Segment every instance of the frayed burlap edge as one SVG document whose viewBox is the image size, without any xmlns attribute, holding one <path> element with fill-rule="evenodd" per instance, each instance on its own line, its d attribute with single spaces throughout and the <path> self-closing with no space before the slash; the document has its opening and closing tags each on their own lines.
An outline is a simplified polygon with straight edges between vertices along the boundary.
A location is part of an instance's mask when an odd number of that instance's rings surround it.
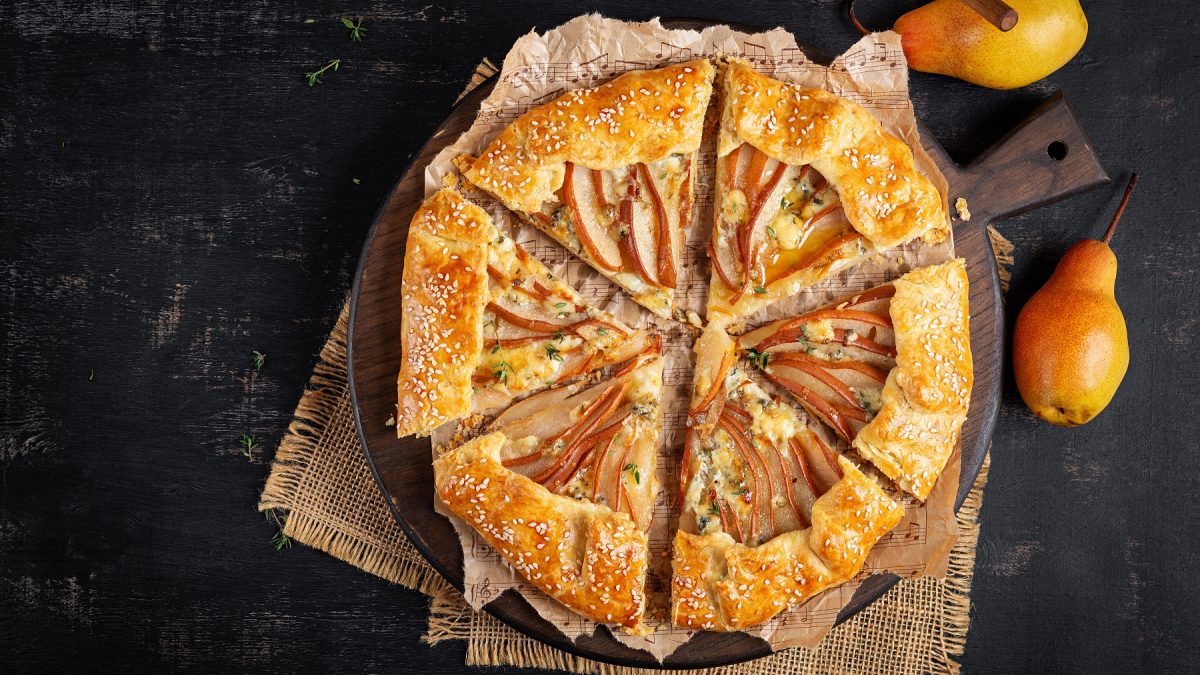
<svg viewBox="0 0 1200 675">
<path fill-rule="evenodd" d="M 325 512 L 309 513 L 300 497 L 310 479 L 310 467 L 334 428 L 340 424 L 355 424 L 348 414 L 350 405 L 347 374 L 347 338 L 349 302 L 344 305 L 329 339 L 324 345 L 286 433 L 279 446 L 258 505 L 259 510 L 276 509 L 283 512 L 283 534 L 297 542 L 318 549 L 371 574 L 430 595 L 446 587 L 446 582 L 412 547 L 402 533 L 390 536 L 389 546 L 383 546 L 377 537 L 366 537 L 339 529 Z M 368 473 L 367 484 L 359 486 L 378 493 Z M 379 505 L 390 521 L 391 515 L 380 494 Z M 363 476 L 356 475 L 357 483 L 363 483 Z"/>
</svg>

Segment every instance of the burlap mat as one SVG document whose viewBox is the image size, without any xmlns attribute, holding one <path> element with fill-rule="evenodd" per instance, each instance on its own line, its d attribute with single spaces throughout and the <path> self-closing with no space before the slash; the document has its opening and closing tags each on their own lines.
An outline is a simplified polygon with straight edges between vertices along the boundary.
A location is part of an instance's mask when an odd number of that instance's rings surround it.
<svg viewBox="0 0 1200 675">
<path fill-rule="evenodd" d="M 619 675 L 644 671 L 606 665 L 567 654 L 524 636 L 485 613 L 473 613 L 458 593 L 416 552 L 392 516 L 370 472 L 355 427 L 347 380 L 347 303 L 336 322 L 275 457 L 259 505 L 259 510 L 274 509 L 281 514 L 283 534 L 382 578 L 422 592 L 432 597 L 428 631 L 423 640 L 433 644 L 448 640 L 467 640 L 467 666 L 509 665 Z M 901 581 L 887 594 L 848 621 L 833 629 L 816 649 L 792 649 L 756 661 L 720 670 L 724 673 L 767 675 L 807 672 L 866 673 L 954 673 L 960 669 L 955 659 L 963 653 L 969 621 L 969 598 L 978 532 L 978 517 L 990 462 L 989 456 L 958 516 L 959 535 L 945 580 L 926 578 Z M 991 242 L 1004 267 L 1011 262 L 1012 246 L 993 229 Z M 476 70 L 464 95 L 496 71 L 495 67 L 486 59 Z"/>
</svg>

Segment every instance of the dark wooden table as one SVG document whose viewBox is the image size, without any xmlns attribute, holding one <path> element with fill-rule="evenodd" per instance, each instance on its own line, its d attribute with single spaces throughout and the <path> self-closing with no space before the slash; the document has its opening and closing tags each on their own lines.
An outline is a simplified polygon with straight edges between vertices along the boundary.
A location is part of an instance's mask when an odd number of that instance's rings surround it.
<svg viewBox="0 0 1200 675">
<path fill-rule="evenodd" d="M 68 3 L 17 0 L 0 4 L 0 658 L 1 670 L 194 669 L 460 672 L 464 647 L 423 645 L 427 600 L 303 547 L 277 552 L 270 542 L 275 528 L 253 509 L 271 454 L 345 295 L 370 219 L 412 153 L 447 110 L 481 57 L 500 60 L 515 37 L 593 8 L 624 19 L 684 15 L 787 27 L 826 52 L 839 52 L 856 37 L 838 2 L 792 2 L 771 7 L 703 1 L 546 6 L 528 2 L 469 2 L 452 9 L 423 2 L 145 3 L 134 0 Z M 1022 406 L 1009 375 L 983 515 L 966 666 L 969 671 L 1195 671 L 1200 665 L 1198 507 L 1200 370 L 1196 340 L 1200 259 L 1195 186 L 1200 183 L 1198 93 L 1200 8 L 1162 2 L 1086 3 L 1092 31 L 1080 56 L 1049 80 L 1014 92 L 992 92 L 938 76 L 913 75 L 917 113 L 961 162 L 981 151 L 1056 89 L 1065 88 L 1117 181 L 1136 168 L 1144 177 L 1114 244 L 1123 263 L 1117 286 L 1134 350 L 1128 377 L 1108 411 L 1083 429 L 1061 430 L 1036 421 Z M 1018 248 L 1010 306 L 1016 309 L 1049 275 L 1057 258 L 1074 239 L 1099 235 L 1120 194 L 1115 185 L 1000 224 Z M 883 27 L 911 3 L 864 3 L 864 20 Z M 342 65 L 311 89 L 303 75 L 336 57 Z M 338 18 L 363 15 L 367 34 L 354 44 Z M 262 445 L 248 461 L 237 442 L 244 432 Z M 249 365 L 252 349 L 268 354 L 261 372 Z"/>
</svg>

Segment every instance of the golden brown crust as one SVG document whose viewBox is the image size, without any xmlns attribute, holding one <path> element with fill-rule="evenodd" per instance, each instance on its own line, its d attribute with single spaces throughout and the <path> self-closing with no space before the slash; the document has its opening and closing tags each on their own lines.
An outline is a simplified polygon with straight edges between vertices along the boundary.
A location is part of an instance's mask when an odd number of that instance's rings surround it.
<svg viewBox="0 0 1200 675">
<path fill-rule="evenodd" d="M 603 170 L 656 161 L 675 153 L 691 153 L 699 149 L 705 112 L 711 94 L 714 68 L 708 60 L 697 60 L 653 70 L 631 71 L 599 87 L 574 91 L 527 112 L 496 137 L 465 172 L 466 179 L 500 199 L 509 209 L 526 214 L 538 213 L 543 203 L 551 200 L 562 185 L 566 161 L 591 169 Z"/>
<path fill-rule="evenodd" d="M 914 270 L 895 281 L 896 293 L 891 302 L 890 312 L 896 335 L 897 363 L 884 385 L 881 410 L 859 433 L 853 443 L 856 450 L 902 488 L 920 499 L 927 497 L 956 445 L 968 408 L 973 380 L 973 370 L 969 331 L 968 280 L 963 259 Z"/>
<path fill-rule="evenodd" d="M 644 588 L 647 557 L 647 537 L 625 513 L 616 513 L 606 507 L 553 494 L 544 487 L 501 465 L 500 451 L 508 439 L 498 431 L 468 443 L 434 461 L 435 484 L 439 496 L 451 511 L 483 536 L 518 572 L 548 595 L 587 618 L 603 623 L 620 624 L 632 632 L 643 630 Z"/>
<path fill-rule="evenodd" d="M 452 191 L 440 190 L 419 207 L 410 225 L 402 281 L 402 363 L 398 378 L 398 402 L 396 422 L 397 436 L 426 435 L 446 421 L 462 417 L 470 413 L 472 394 L 471 379 L 482 347 L 483 331 L 481 321 L 486 299 L 488 243 L 496 234 L 487 214 Z"/>
<path fill-rule="evenodd" d="M 837 188 L 850 224 L 880 249 L 893 247 L 924 235 L 927 240 L 940 241 L 949 231 L 941 196 L 931 182 L 916 170 L 912 151 L 904 142 L 888 133 L 866 109 L 851 101 L 820 89 L 804 88 L 759 74 L 749 65 L 731 58 L 725 67 L 723 82 L 724 99 L 718 145 L 718 157 L 724 157 L 745 141 L 777 160 L 794 166 L 811 165 Z"/>
<path fill-rule="evenodd" d="M 850 461 L 841 458 L 844 477 L 814 503 L 811 527 L 781 534 L 754 548 L 737 543 L 725 532 L 703 535 L 677 531 L 673 559 L 672 598 L 673 624 L 687 628 L 720 631 L 740 630 L 762 623 L 782 611 L 808 599 L 823 590 L 847 581 L 857 575 L 873 545 L 900 521 L 904 509 L 884 493 L 874 481 L 861 473 Z"/>
<path fill-rule="evenodd" d="M 582 297 L 508 237 L 500 235 L 485 212 L 450 189 L 442 189 L 420 206 L 410 226 L 402 280 L 402 364 L 398 379 L 397 434 L 401 437 L 414 434 L 426 435 L 445 422 L 474 413 L 491 413 L 518 396 L 545 388 L 548 382 L 562 381 L 626 359 L 648 348 L 650 333 L 630 328 L 607 312 L 589 306 Z M 565 319 L 562 330 L 547 329 L 542 341 L 535 331 L 500 326 L 496 304 L 526 319 Z M 535 339 L 517 340 L 518 346 L 499 346 L 502 335 L 509 339 L 512 330 Z"/>
</svg>

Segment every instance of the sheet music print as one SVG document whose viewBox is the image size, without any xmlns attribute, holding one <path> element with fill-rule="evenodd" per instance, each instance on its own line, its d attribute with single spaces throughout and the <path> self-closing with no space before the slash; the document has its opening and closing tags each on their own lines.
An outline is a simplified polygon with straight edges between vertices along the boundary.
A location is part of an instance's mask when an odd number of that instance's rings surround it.
<svg viewBox="0 0 1200 675">
<path fill-rule="evenodd" d="M 876 547 L 883 548 L 898 546 L 907 546 L 913 544 L 925 544 L 927 534 L 927 519 L 928 515 L 924 509 L 915 504 L 907 504 L 905 508 L 905 514 L 902 520 L 894 529 L 883 536 L 876 545 Z"/>
<path fill-rule="evenodd" d="M 842 56 L 841 61 L 832 68 L 844 72 L 855 71 L 862 74 L 881 71 L 899 70 L 902 59 L 901 50 L 889 47 L 886 43 L 876 41 L 868 49 L 860 44 L 856 46 Z"/>
<path fill-rule="evenodd" d="M 514 102 L 501 105 L 481 105 L 478 121 L 498 129 L 506 127 L 514 121 L 522 114 L 531 109 L 559 98 L 568 89 L 560 87 L 537 97 L 525 96 L 520 97 Z"/>
</svg>

